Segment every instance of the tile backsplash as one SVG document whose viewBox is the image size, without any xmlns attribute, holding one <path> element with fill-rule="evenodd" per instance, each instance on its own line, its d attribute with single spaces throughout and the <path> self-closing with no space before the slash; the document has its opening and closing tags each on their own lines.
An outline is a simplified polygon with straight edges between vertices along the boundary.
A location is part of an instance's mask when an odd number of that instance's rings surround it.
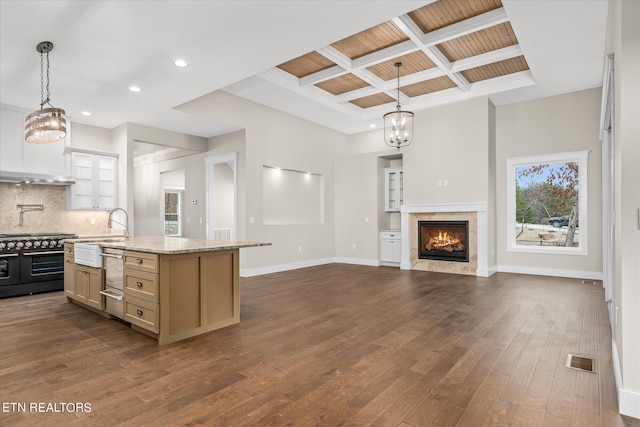
<svg viewBox="0 0 640 427">
<path fill-rule="evenodd" d="M 112 230 L 107 228 L 107 223 L 109 212 L 103 211 L 66 211 L 66 186 L 0 183 L 0 233 L 56 232 L 71 233 L 79 235 L 98 235 L 111 234 Z M 20 225 L 20 213 L 17 207 L 18 204 L 43 204 L 43 211 L 24 211 L 22 225 Z M 122 230 L 113 230 L 114 234 L 121 234 Z M 91 225 L 93 219 L 95 224 Z"/>
</svg>

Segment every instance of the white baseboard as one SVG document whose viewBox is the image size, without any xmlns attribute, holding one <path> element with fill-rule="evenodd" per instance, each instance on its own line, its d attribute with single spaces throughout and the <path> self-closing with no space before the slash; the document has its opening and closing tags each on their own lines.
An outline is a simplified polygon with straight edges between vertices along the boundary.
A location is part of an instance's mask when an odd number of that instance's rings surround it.
<svg viewBox="0 0 640 427">
<path fill-rule="evenodd" d="M 626 390 L 622 387 L 622 379 L 616 343 L 612 339 L 612 356 L 615 379 L 618 397 L 619 413 L 623 415 L 635 418 L 640 419 L 640 393 Z"/>
<path fill-rule="evenodd" d="M 497 265 L 497 271 L 500 272 L 515 273 L 522 274 L 535 275 L 550 276 L 582 279 L 595 280 L 603 280 L 603 273 L 601 272 L 558 269 L 551 269 L 531 267 L 501 265 Z"/>
<path fill-rule="evenodd" d="M 335 258 L 326 258 L 322 259 L 310 260 L 291 263 L 255 268 L 240 269 L 240 277 L 251 277 L 268 274 L 304 268 L 328 264 L 335 262 Z"/>
<path fill-rule="evenodd" d="M 310 267 L 334 263 L 354 264 L 355 265 L 374 266 L 376 267 L 380 265 L 379 261 L 375 259 L 349 258 L 343 257 L 336 257 L 332 258 L 327 258 L 311 260 L 270 266 L 246 269 L 240 269 L 240 277 L 252 277 L 262 275 Z"/>
<path fill-rule="evenodd" d="M 353 258 L 343 257 L 333 257 L 270 266 L 246 269 L 240 269 L 240 277 L 250 277 L 279 272 L 328 264 L 333 263 L 339 263 L 369 266 L 379 266 L 380 262 L 376 259 Z M 512 266 L 499 265 L 490 267 L 486 269 L 478 269 L 476 275 L 480 277 L 488 277 L 498 272 L 516 273 L 523 274 L 562 277 L 595 280 L 603 280 L 603 273 L 597 272 L 536 268 L 532 267 Z M 406 270 L 411 269 L 411 266 L 401 262 L 400 269 Z"/>
<path fill-rule="evenodd" d="M 338 263 L 349 264 L 369 266 L 377 266 L 381 265 L 380 261 L 376 259 L 351 258 L 343 257 L 337 257 L 333 259 L 333 262 Z"/>
<path fill-rule="evenodd" d="M 494 265 L 493 267 L 485 268 L 477 268 L 476 272 L 476 276 L 479 277 L 489 277 L 496 273 L 497 269 Z"/>
</svg>

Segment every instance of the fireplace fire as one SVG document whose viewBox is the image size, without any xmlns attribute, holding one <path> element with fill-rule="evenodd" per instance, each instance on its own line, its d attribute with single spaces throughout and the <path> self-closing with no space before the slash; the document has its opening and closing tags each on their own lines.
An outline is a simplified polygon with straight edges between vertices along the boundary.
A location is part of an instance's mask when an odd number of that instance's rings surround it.
<svg viewBox="0 0 640 427">
<path fill-rule="evenodd" d="M 469 232 L 469 225 L 468 221 L 418 221 L 419 259 L 426 259 L 461 262 L 469 262 L 469 252 L 468 248 Z"/>
</svg>

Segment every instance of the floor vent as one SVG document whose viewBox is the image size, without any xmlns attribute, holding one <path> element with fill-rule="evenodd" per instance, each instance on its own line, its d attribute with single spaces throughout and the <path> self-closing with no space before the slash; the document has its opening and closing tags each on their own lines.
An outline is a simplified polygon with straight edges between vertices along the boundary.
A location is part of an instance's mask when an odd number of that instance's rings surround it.
<svg viewBox="0 0 640 427">
<path fill-rule="evenodd" d="M 595 364 L 595 360 L 590 358 L 574 355 L 569 353 L 566 362 L 566 367 L 569 368 L 592 373 L 596 373 Z"/>
</svg>

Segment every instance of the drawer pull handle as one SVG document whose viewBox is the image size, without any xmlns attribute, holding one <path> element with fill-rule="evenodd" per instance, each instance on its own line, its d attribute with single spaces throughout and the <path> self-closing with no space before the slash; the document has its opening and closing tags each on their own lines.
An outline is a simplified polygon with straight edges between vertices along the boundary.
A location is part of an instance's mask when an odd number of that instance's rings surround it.
<svg viewBox="0 0 640 427">
<path fill-rule="evenodd" d="M 139 309 L 136 310 L 138 311 L 136 311 L 139 316 L 142 316 L 143 315 L 143 311 Z"/>
<path fill-rule="evenodd" d="M 137 264 L 141 265 L 143 262 L 143 260 L 138 258 L 137 260 Z"/>
<path fill-rule="evenodd" d="M 141 282 L 136 282 L 136 284 L 140 289 L 143 285 L 143 283 Z"/>
</svg>

